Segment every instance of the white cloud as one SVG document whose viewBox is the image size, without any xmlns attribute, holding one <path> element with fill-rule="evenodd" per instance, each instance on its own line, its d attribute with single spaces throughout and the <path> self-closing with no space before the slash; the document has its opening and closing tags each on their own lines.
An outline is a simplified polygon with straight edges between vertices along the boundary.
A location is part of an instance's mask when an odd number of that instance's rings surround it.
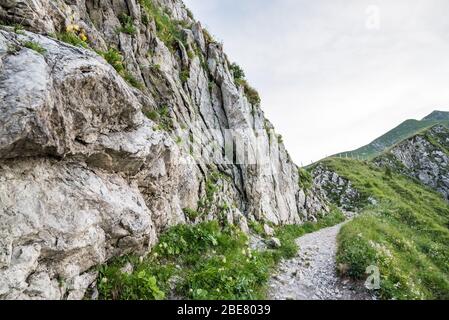
<svg viewBox="0 0 449 320">
<path fill-rule="evenodd" d="M 250 81 L 259 91 L 262 97 L 262 106 L 268 117 L 282 135 L 295 162 L 305 164 L 331 154 L 362 146 L 408 118 L 421 118 L 436 108 L 449 110 L 449 20 L 447 16 L 449 4 L 446 0 L 370 0 L 275 0 L 184 0 L 196 16 L 218 39 L 222 40 L 229 57 L 243 66 Z M 367 13 L 366 9 L 371 6 L 378 6 L 381 21 L 379 30 L 366 28 Z"/>
</svg>

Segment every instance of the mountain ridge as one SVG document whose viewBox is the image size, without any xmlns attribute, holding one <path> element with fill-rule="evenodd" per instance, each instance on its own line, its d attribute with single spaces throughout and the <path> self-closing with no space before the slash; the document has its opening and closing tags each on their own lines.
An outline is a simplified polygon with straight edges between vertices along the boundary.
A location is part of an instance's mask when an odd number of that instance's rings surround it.
<svg viewBox="0 0 449 320">
<path fill-rule="evenodd" d="M 435 110 L 430 114 L 422 119 L 423 120 L 442 120 L 449 121 L 449 111 L 445 111 Z"/>
<path fill-rule="evenodd" d="M 441 124 L 449 127 L 449 112 L 435 110 L 421 120 L 411 119 L 406 120 L 394 128 L 374 140 L 368 144 L 352 151 L 342 152 L 335 155 L 337 157 L 346 157 L 360 159 L 371 159 L 380 154 L 397 143 L 418 133 L 422 130 L 426 130 L 436 125 Z"/>
</svg>

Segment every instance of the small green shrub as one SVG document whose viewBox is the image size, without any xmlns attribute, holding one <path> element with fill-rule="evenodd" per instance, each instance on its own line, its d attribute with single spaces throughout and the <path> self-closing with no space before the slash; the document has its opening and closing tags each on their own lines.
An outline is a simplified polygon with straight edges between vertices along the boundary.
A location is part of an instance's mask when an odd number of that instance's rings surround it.
<svg viewBox="0 0 449 320">
<path fill-rule="evenodd" d="M 281 144 L 283 143 L 283 139 L 282 135 L 278 134 L 277 137 L 278 143 Z"/>
<path fill-rule="evenodd" d="M 125 80 L 126 81 L 132 86 L 138 89 L 143 89 L 144 87 L 143 83 L 138 80 L 128 71 L 124 71 L 123 75 L 122 75 Z"/>
<path fill-rule="evenodd" d="M 255 105 L 260 105 L 261 101 L 259 94 L 255 89 L 251 87 L 245 79 L 239 79 L 236 81 L 236 85 L 241 86 L 244 88 L 244 92 L 250 104 Z"/>
<path fill-rule="evenodd" d="M 97 53 L 101 55 L 118 73 L 122 74 L 125 70 L 125 68 L 123 62 L 123 57 L 119 51 L 117 49 L 113 48 L 109 48 L 108 51 L 97 51 Z"/>
<path fill-rule="evenodd" d="M 154 1 L 150 0 L 139 0 L 139 2 L 143 8 L 144 8 L 150 19 L 155 20 L 156 29 L 158 36 L 165 44 L 170 50 L 176 50 L 178 46 L 178 42 L 183 43 L 186 48 L 187 46 L 186 40 L 183 34 L 181 28 L 186 26 L 184 21 L 179 21 L 171 19 L 171 15 L 161 10 L 159 6 L 155 5 Z"/>
<path fill-rule="evenodd" d="M 101 55 L 123 78 L 126 81 L 132 86 L 138 89 L 144 89 L 144 84 L 135 78 L 131 72 L 126 69 L 124 63 L 122 54 L 118 50 L 114 48 L 109 48 L 108 51 L 97 51 L 97 54 Z"/>
<path fill-rule="evenodd" d="M 24 29 L 24 27 L 20 24 L 15 24 L 13 25 L 14 31 L 15 33 L 20 35 L 24 35 L 25 34 Z"/>
<path fill-rule="evenodd" d="M 143 269 L 138 270 L 130 274 L 124 273 L 121 270 L 122 264 L 120 260 L 119 261 L 107 266 L 100 267 L 99 274 L 98 289 L 103 300 L 161 300 L 165 298 L 165 293 L 157 286 L 157 278 L 147 270 Z"/>
<path fill-rule="evenodd" d="M 238 64 L 234 63 L 230 65 L 230 69 L 236 81 L 240 80 L 245 79 L 245 75 L 244 71 Z"/>
<path fill-rule="evenodd" d="M 198 212 L 198 211 L 188 208 L 184 208 L 183 211 L 186 217 L 191 221 L 195 221 L 201 215 Z"/>
<path fill-rule="evenodd" d="M 256 234 L 260 236 L 265 237 L 265 234 L 263 226 L 260 222 L 253 220 L 252 220 L 248 222 L 248 227 Z"/>
<path fill-rule="evenodd" d="M 89 48 L 89 47 L 88 43 L 84 40 L 82 40 L 75 32 L 69 31 L 71 32 L 64 32 L 58 33 L 56 34 L 56 38 L 61 41 L 77 47 Z"/>
<path fill-rule="evenodd" d="M 121 14 L 119 17 L 120 23 L 121 23 L 121 27 L 117 30 L 120 32 L 125 33 L 131 35 L 135 35 L 137 32 L 137 30 L 134 24 L 132 17 L 129 16 L 125 14 Z"/>
<path fill-rule="evenodd" d="M 393 176 L 392 171 L 390 167 L 386 167 L 385 170 L 385 176 L 387 179 L 391 179 Z"/>
<path fill-rule="evenodd" d="M 313 178 L 312 176 L 306 169 L 302 168 L 298 168 L 298 177 L 299 175 L 298 181 L 299 187 L 303 190 L 310 190 L 313 186 Z"/>
<path fill-rule="evenodd" d="M 157 122 L 158 121 L 160 117 L 159 118 L 159 113 L 156 111 L 150 111 L 145 114 L 150 120 L 151 120 L 155 122 Z"/>
<path fill-rule="evenodd" d="M 214 194 L 218 191 L 218 182 L 222 179 L 224 179 L 223 175 L 221 173 L 217 172 L 213 172 L 213 173 L 209 175 L 208 179 L 206 181 L 206 196 L 210 202 L 211 200 L 212 202 L 213 198 Z"/>
<path fill-rule="evenodd" d="M 25 29 L 23 25 L 19 23 L 12 23 L 8 21 L 4 21 L 0 19 L 0 26 L 5 26 L 12 27 L 14 32 L 17 34 L 24 35 L 25 33 Z"/>
<path fill-rule="evenodd" d="M 146 113 L 146 116 L 154 122 L 156 122 L 161 130 L 167 131 L 171 131 L 174 129 L 174 125 L 173 120 L 170 116 L 170 114 L 168 106 L 164 105 L 157 110 L 153 110 Z"/>
<path fill-rule="evenodd" d="M 22 45 L 27 48 L 32 50 L 42 55 L 46 53 L 46 49 L 42 47 L 39 43 L 32 41 L 27 41 Z"/>
<path fill-rule="evenodd" d="M 346 267 L 339 270 L 342 276 L 349 276 L 358 279 L 362 279 L 366 276 L 365 272 L 367 267 L 376 263 L 376 253 L 374 249 L 360 231 L 363 231 L 358 228 L 349 227 L 350 231 L 347 226 L 343 226 L 342 231 L 339 235 L 338 240 L 340 246 L 347 248 L 346 250 L 340 252 L 337 259 L 337 263 Z M 362 219 L 371 220 L 368 222 L 373 224 L 372 217 L 366 216 Z"/>
<path fill-rule="evenodd" d="M 180 73 L 180 79 L 183 84 L 187 82 L 190 77 L 190 71 L 188 70 L 182 70 Z"/>
<path fill-rule="evenodd" d="M 149 22 L 150 22 L 149 19 L 148 15 L 144 12 L 143 12 L 141 16 L 141 21 L 143 25 L 148 26 Z"/>
<path fill-rule="evenodd" d="M 211 34 L 207 29 L 203 29 L 203 32 L 206 43 L 216 43 L 215 39 L 214 38 Z"/>
<path fill-rule="evenodd" d="M 8 44 L 7 49 L 7 53 L 13 55 L 18 54 L 16 53 L 20 52 L 21 48 L 20 46 L 13 44 Z"/>
<path fill-rule="evenodd" d="M 256 89 L 255 89 L 248 85 L 250 84 L 245 83 L 244 90 L 245 94 L 247 97 L 249 102 L 253 105 L 260 105 L 261 101 L 259 94 Z"/>
</svg>

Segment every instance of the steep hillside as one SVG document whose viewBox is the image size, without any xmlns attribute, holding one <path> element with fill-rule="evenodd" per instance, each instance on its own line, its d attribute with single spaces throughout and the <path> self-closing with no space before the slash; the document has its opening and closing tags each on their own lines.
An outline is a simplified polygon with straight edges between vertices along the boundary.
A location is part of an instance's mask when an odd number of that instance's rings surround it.
<svg viewBox="0 0 449 320">
<path fill-rule="evenodd" d="M 433 111 L 432 113 L 427 116 L 423 118 L 423 121 L 445 121 L 449 121 L 449 112 L 445 111 Z"/>
<path fill-rule="evenodd" d="M 339 237 L 339 248 L 337 259 L 341 275 L 365 280 L 367 267 L 378 268 L 380 273 L 380 282 L 379 297 L 386 299 L 449 299 L 449 226 L 448 163 L 449 129 L 443 126 L 435 126 L 396 145 L 384 154 L 369 162 L 346 159 L 332 158 L 319 163 L 313 169 L 315 184 L 320 186 L 321 192 L 332 202 L 346 210 L 356 211 L 361 214 L 343 227 Z"/>
<path fill-rule="evenodd" d="M 80 299 L 97 277 L 96 267 L 114 258 L 129 253 L 146 254 L 156 242 L 160 233 L 180 223 L 197 223 L 216 219 L 248 231 L 248 223 L 289 224 L 312 220 L 328 210 L 327 206 L 310 191 L 304 189 L 298 170 L 261 110 L 259 95 L 245 80 L 238 66 L 230 63 L 221 46 L 204 30 L 180 0 L 49 1 L 45 0 L 19 0 L 0 2 L 0 165 L 0 298 L 61 298 Z"/>
<path fill-rule="evenodd" d="M 381 156 L 377 157 L 374 161 L 378 165 L 390 168 L 394 171 L 401 173 L 416 179 L 427 186 L 442 194 L 445 199 L 449 201 L 449 128 L 438 125 L 421 133 L 403 141 L 394 146 L 387 152 Z"/>
<path fill-rule="evenodd" d="M 380 154 L 397 143 L 431 127 L 440 124 L 449 127 L 449 112 L 435 111 L 421 120 L 407 120 L 388 132 L 367 145 L 355 150 L 341 153 L 335 156 L 347 157 L 358 159 L 371 159 Z"/>
</svg>

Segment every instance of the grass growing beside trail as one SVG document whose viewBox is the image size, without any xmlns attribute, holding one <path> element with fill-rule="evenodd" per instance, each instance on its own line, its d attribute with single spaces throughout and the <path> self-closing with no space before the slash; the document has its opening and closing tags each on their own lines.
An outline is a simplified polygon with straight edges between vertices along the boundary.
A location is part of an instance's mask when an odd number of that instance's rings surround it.
<svg viewBox="0 0 449 320">
<path fill-rule="evenodd" d="M 344 221 L 345 217 L 341 211 L 333 207 L 331 213 L 318 220 L 318 222 L 307 222 L 301 225 L 289 225 L 281 227 L 276 231 L 276 235 L 281 241 L 281 246 L 276 254 L 283 258 L 289 259 L 294 257 L 298 253 L 298 248 L 295 242 L 296 239 L 306 234 L 310 233 L 315 232 L 324 228 L 331 227 L 336 225 Z"/>
<path fill-rule="evenodd" d="M 331 159 L 323 162 L 327 167 L 352 181 L 355 188 L 364 194 L 373 196 L 379 203 L 375 206 L 366 206 L 361 215 L 344 226 L 339 236 L 339 248 L 336 260 L 345 274 L 358 279 L 366 278 L 365 271 L 368 266 L 373 265 L 379 267 L 381 278 L 379 294 L 382 299 L 449 299 L 449 206 L 439 194 L 404 176 L 375 166 L 370 163 L 344 159 Z"/>
<path fill-rule="evenodd" d="M 339 223 L 344 217 L 337 210 L 317 223 L 307 223 L 303 225 L 280 227 L 276 228 L 276 235 L 281 240 L 282 246 L 278 249 L 269 249 L 261 252 L 250 250 L 248 237 L 232 225 L 220 225 L 217 221 L 205 222 L 195 225 L 180 225 L 171 228 L 160 237 L 159 242 L 150 255 L 143 259 L 133 256 L 129 256 L 118 259 L 102 267 L 99 272 L 98 287 L 101 299 L 130 299 L 134 300 L 145 299 L 167 299 L 172 294 L 189 299 L 234 299 L 241 300 L 265 298 L 266 285 L 275 266 L 283 258 L 289 258 L 295 255 L 297 248 L 294 241 L 297 237 L 316 230 Z M 134 267 L 133 272 L 129 274 L 120 271 L 129 261 Z"/>
</svg>

